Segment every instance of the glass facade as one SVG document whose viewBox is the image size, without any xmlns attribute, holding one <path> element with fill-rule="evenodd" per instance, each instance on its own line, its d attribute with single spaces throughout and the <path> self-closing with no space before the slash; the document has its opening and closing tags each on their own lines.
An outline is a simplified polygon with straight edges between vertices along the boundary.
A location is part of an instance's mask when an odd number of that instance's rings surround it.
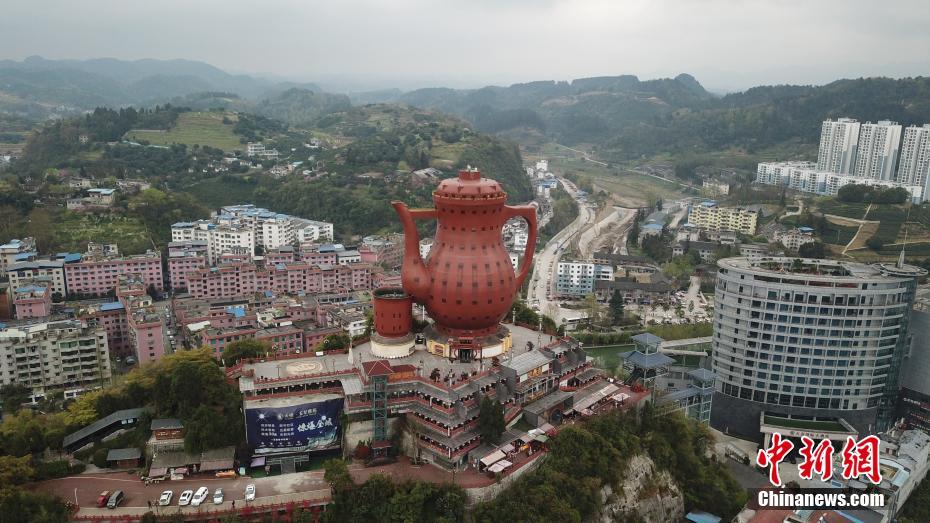
<svg viewBox="0 0 930 523">
<path fill-rule="evenodd" d="M 821 260 L 797 260 L 786 258 L 764 258 L 752 261 L 742 258 L 720 260 L 716 288 L 713 358 L 717 392 L 743 400 L 784 407 L 833 410 L 837 412 L 889 407 L 895 398 L 886 398 L 888 389 L 896 391 L 899 371 L 897 366 L 907 338 L 907 322 L 913 302 L 915 279 L 904 272 L 895 275 L 878 266 Z"/>
</svg>

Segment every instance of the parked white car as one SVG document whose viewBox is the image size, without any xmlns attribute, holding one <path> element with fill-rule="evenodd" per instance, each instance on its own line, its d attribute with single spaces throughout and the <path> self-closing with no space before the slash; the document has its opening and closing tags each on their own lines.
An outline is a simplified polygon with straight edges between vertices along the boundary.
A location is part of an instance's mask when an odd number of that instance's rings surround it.
<svg viewBox="0 0 930 523">
<path fill-rule="evenodd" d="M 164 490 L 158 500 L 159 506 L 166 506 L 170 505 L 173 495 L 173 491 L 169 490 Z"/>
<path fill-rule="evenodd" d="M 193 490 L 185 490 L 180 494 L 178 502 L 178 506 L 185 506 L 189 505 L 194 494 Z"/>
<path fill-rule="evenodd" d="M 256 494 L 256 488 L 254 484 L 247 484 L 245 491 L 245 501 L 254 501 Z"/>
<path fill-rule="evenodd" d="M 209 489 L 206 487 L 200 487 L 196 492 L 193 497 L 191 501 L 191 506 L 200 506 L 206 499 L 209 493 Z"/>
<path fill-rule="evenodd" d="M 224 499 L 224 494 L 222 489 L 221 488 L 217 488 L 214 492 L 213 497 L 213 503 L 215 504 L 219 504 L 223 503 Z"/>
</svg>

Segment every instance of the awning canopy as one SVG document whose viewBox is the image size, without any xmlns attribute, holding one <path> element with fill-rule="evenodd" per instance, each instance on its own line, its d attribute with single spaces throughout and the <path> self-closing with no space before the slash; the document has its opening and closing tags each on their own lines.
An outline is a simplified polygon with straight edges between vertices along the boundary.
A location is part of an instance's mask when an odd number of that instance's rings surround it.
<svg viewBox="0 0 930 523">
<path fill-rule="evenodd" d="M 514 444 L 509 443 L 500 447 L 500 450 L 506 454 L 507 453 L 513 452 L 515 449 L 513 445 Z"/>
<path fill-rule="evenodd" d="M 266 461 L 265 462 L 265 457 L 256 457 L 258 458 L 253 458 L 250 463 L 250 467 L 262 467 L 265 465 Z"/>
<path fill-rule="evenodd" d="M 575 403 L 573 407 L 573 411 L 580 412 L 588 409 L 603 399 L 610 396 L 619 391 L 619 387 L 613 384 L 607 384 L 605 386 Z"/>
<path fill-rule="evenodd" d="M 495 463 L 486 470 L 493 473 L 501 472 L 505 470 L 513 465 L 512 463 L 506 460 L 502 460 Z"/>
<path fill-rule="evenodd" d="M 621 392 L 616 394 L 615 394 L 610 398 L 614 401 L 619 402 L 623 402 L 632 397 L 628 394 Z"/>
<path fill-rule="evenodd" d="M 156 477 L 165 476 L 167 473 L 167 468 L 161 467 L 159 468 L 151 468 L 149 472 L 149 477 Z"/>
<path fill-rule="evenodd" d="M 480 459 L 481 464 L 487 467 L 503 459 L 507 456 L 499 449 Z"/>
</svg>

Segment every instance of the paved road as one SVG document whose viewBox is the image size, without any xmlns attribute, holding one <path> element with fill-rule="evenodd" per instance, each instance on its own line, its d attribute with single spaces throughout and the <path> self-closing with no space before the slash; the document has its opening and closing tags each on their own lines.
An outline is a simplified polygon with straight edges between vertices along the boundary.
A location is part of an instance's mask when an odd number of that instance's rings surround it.
<svg viewBox="0 0 930 523">
<path fill-rule="evenodd" d="M 578 249 L 582 259 L 588 259 L 598 249 L 603 246 L 598 241 L 605 239 L 601 236 L 609 231 L 618 231 L 625 241 L 626 234 L 628 231 L 628 225 L 635 216 L 635 211 L 631 209 L 615 206 L 609 214 L 591 227 L 589 227 L 581 233 L 578 244 Z M 613 232 L 609 233 L 613 236 Z"/>
<path fill-rule="evenodd" d="M 528 301 L 531 305 L 538 302 L 540 312 L 549 315 L 558 323 L 561 319 L 557 302 L 551 300 L 547 297 L 554 293 L 557 266 L 561 248 L 568 246 L 570 241 L 586 226 L 592 223 L 595 217 L 595 212 L 584 203 L 579 201 L 579 214 L 574 221 L 561 231 L 557 233 L 535 257 L 533 271 L 528 292 Z M 562 185 L 571 196 L 577 200 L 578 191 L 573 183 L 565 179 L 559 178 Z"/>
</svg>

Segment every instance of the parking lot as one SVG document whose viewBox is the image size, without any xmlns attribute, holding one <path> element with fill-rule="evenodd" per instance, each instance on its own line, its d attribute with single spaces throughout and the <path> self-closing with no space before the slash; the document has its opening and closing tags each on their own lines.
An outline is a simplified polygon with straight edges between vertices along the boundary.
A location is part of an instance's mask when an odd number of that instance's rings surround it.
<svg viewBox="0 0 930 523">
<path fill-rule="evenodd" d="M 147 485 L 136 475 L 117 472 L 105 474 L 86 474 L 46 481 L 39 484 L 39 488 L 54 494 L 65 500 L 75 502 L 82 507 L 96 507 L 98 497 L 102 491 L 123 490 L 125 497 L 120 507 L 141 507 L 148 508 L 150 501 L 155 508 L 162 491 L 173 490 L 171 506 L 177 507 L 179 497 L 184 490 L 196 490 L 201 487 L 208 487 L 209 494 L 203 504 L 204 507 L 214 507 L 213 494 L 216 488 L 222 488 L 224 493 L 224 502 L 219 506 L 230 508 L 234 500 L 237 506 L 244 503 L 244 490 L 249 483 L 255 483 L 257 502 L 261 498 L 298 492 L 329 488 L 324 480 L 322 471 L 310 472 L 252 479 L 247 477 L 224 479 L 207 476 L 190 478 Z"/>
</svg>

